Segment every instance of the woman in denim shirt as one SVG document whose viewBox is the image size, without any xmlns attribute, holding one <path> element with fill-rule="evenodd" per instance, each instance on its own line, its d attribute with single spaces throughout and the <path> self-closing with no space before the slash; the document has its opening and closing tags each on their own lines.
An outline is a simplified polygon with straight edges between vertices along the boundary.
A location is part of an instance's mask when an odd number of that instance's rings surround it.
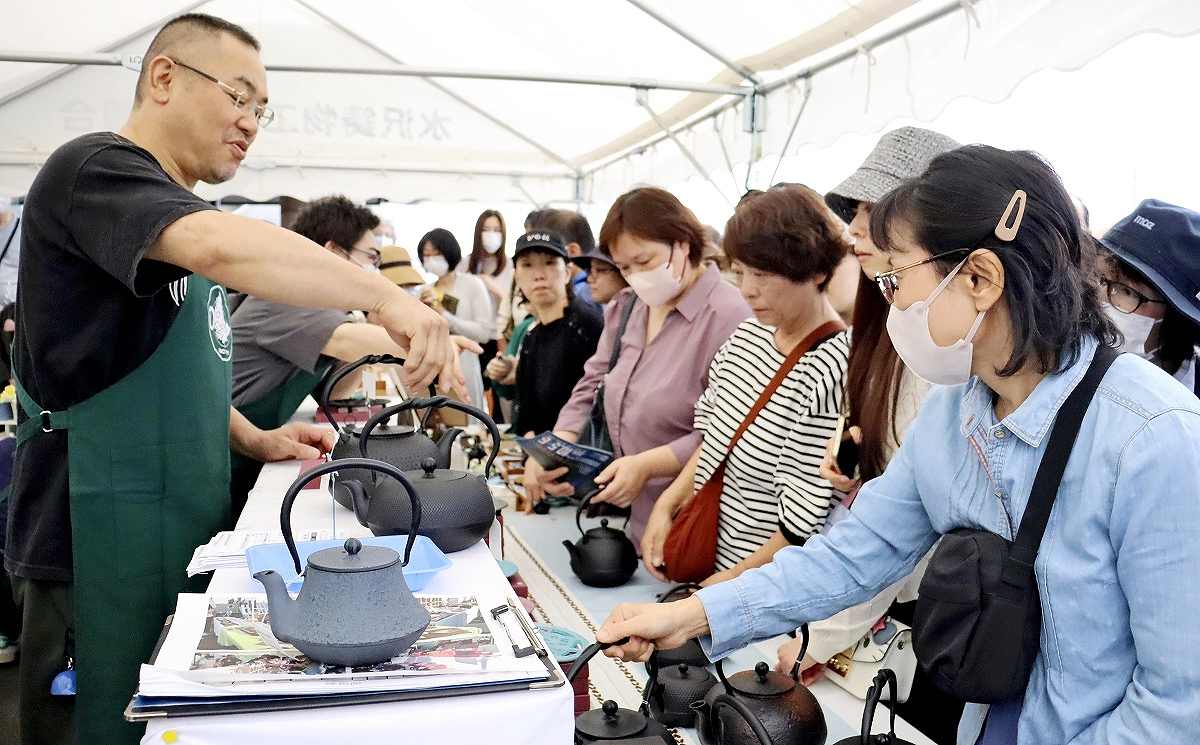
<svg viewBox="0 0 1200 745">
<path fill-rule="evenodd" d="M 654 644 L 669 648 L 698 635 L 713 658 L 864 601 L 910 571 L 940 535 L 961 527 L 985 529 L 1012 540 L 1059 408 L 1083 376 L 1099 345 L 1118 344 L 1092 275 L 1093 248 L 1082 234 L 1070 199 L 1053 170 L 1033 154 L 972 145 L 937 157 L 924 174 L 881 199 L 872 214 L 871 237 L 890 254 L 891 271 L 878 278 L 893 305 L 888 332 L 909 369 L 941 386 L 934 389 L 885 474 L 863 486 L 849 517 L 805 546 L 781 550 L 772 564 L 673 604 L 619 606 L 597 636 L 599 640 L 633 639 L 608 653 L 630 659 L 647 657 Z M 959 728 L 959 745 L 1057 745 L 1193 743 L 1200 741 L 1200 666 L 1194 663 L 1200 599 L 1200 404 L 1163 370 L 1133 355 L 1123 355 L 1112 365 L 1089 406 L 1060 486 L 1035 565 L 1042 610 L 1040 651 L 1022 698 L 999 705 L 968 705 Z"/>
</svg>

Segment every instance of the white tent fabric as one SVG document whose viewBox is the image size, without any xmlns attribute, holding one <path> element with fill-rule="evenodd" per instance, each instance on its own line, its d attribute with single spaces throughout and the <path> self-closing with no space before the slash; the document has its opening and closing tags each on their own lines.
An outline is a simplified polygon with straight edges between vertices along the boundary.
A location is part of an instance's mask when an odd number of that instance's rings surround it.
<svg viewBox="0 0 1200 745">
<path fill-rule="evenodd" d="M 266 65 L 385 69 L 408 65 L 643 80 L 649 106 L 668 123 L 694 108 L 693 125 L 678 135 L 729 201 L 748 183 L 760 187 L 770 180 L 780 153 L 832 142 L 844 134 L 874 132 L 901 116 L 927 122 L 957 97 L 1002 100 L 1027 76 L 1042 68 L 1076 68 L 1125 39 L 1148 30 L 1184 36 L 1200 31 L 1200 4 L 1165 0 L 917 0 L 754 0 L 735 9 L 720 0 L 561 0 L 557 2 L 450 0 L 421 4 L 366 0 L 343 4 L 328 0 L 127 0 L 116 13 L 111 5 L 67 0 L 44 0 L 6 12 L 0 52 L 141 54 L 161 21 L 187 9 L 212 13 L 244 25 L 261 39 Z M 381 195 L 396 202 L 437 201 L 595 202 L 603 205 L 634 182 L 672 183 L 697 176 L 696 167 L 655 128 L 630 87 L 534 82 L 271 71 L 269 93 L 280 118 L 261 135 L 234 181 L 200 189 L 208 197 L 234 193 L 262 199 L 286 193 L 305 198 L 339 191 L 360 199 Z M 122 67 L 0 62 L 0 194 L 21 194 L 52 149 L 79 133 L 119 126 L 131 104 L 135 73 Z M 752 135 L 743 131 L 744 97 L 658 89 L 657 80 L 768 90 L 764 131 Z M 788 83 L 789 76 L 862 48 L 813 76 L 806 103 L 804 80 Z M 720 56 L 720 60 L 663 24 L 646 10 L 677 24 Z M 906 30 L 885 44 L 874 40 Z M 802 106 L 794 138 L 787 139 Z"/>
</svg>

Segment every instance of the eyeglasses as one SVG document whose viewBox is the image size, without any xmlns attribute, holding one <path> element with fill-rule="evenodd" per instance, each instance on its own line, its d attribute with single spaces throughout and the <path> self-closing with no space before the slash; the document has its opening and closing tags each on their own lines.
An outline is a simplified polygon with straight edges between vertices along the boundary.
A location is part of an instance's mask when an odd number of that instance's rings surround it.
<svg viewBox="0 0 1200 745">
<path fill-rule="evenodd" d="M 249 93 L 235 88 L 212 75 L 187 64 L 171 59 L 173 63 L 198 75 L 212 82 L 221 88 L 230 98 L 236 109 L 243 113 L 252 114 L 261 128 L 267 128 L 275 118 L 274 110 L 262 104 L 257 103 Z"/>
<path fill-rule="evenodd" d="M 373 266 L 378 267 L 382 264 L 382 255 L 380 251 L 376 249 L 361 249 L 354 247 L 345 252 L 349 256 L 356 252 L 360 253 L 365 255 Z"/>
<path fill-rule="evenodd" d="M 970 248 L 962 248 L 943 252 L 914 263 L 883 273 L 876 273 L 874 280 L 885 300 L 889 305 L 893 302 L 896 293 L 899 289 L 899 275 L 903 272 L 947 256 L 966 251 L 975 250 Z"/>
<path fill-rule="evenodd" d="M 1118 311 L 1128 314 L 1132 314 L 1146 304 L 1154 304 L 1165 305 L 1165 301 L 1149 297 L 1129 286 L 1123 283 L 1103 277 L 1099 281 L 1105 291 L 1109 304 Z"/>
</svg>

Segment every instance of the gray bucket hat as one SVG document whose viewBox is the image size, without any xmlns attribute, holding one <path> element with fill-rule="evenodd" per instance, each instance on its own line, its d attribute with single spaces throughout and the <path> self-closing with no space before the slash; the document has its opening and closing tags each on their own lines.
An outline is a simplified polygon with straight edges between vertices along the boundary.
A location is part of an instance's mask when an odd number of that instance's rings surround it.
<svg viewBox="0 0 1200 745">
<path fill-rule="evenodd" d="M 826 204 L 846 223 L 852 221 L 858 202 L 876 202 L 903 181 L 920 175 L 937 155 L 960 147 L 959 143 L 944 135 L 930 130 L 913 127 L 903 127 L 884 134 L 866 159 L 854 173 L 825 195 Z"/>
</svg>

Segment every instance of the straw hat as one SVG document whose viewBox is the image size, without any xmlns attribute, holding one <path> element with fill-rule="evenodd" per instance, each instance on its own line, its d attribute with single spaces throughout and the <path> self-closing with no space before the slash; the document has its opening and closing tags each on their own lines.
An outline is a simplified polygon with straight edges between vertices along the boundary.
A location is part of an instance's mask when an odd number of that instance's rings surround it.
<svg viewBox="0 0 1200 745">
<path fill-rule="evenodd" d="M 407 250 L 398 246 L 385 246 L 380 249 L 381 261 L 379 268 L 383 275 L 401 287 L 425 284 L 425 279 L 412 265 L 411 257 Z"/>
<path fill-rule="evenodd" d="M 884 134 L 860 167 L 839 185 L 825 195 L 826 204 L 846 223 L 852 221 L 858 202 L 875 203 L 903 181 L 920 175 L 937 155 L 960 147 L 959 142 L 934 131 L 913 127 L 903 127 Z"/>
</svg>

